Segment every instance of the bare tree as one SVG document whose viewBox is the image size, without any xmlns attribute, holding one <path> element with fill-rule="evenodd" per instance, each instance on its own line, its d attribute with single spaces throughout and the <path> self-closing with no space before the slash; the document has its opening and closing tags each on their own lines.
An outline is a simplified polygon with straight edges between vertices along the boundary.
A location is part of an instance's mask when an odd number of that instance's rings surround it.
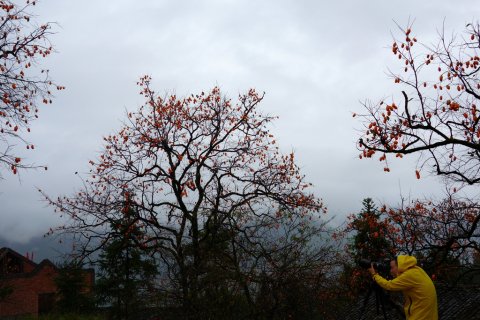
<svg viewBox="0 0 480 320">
<path fill-rule="evenodd" d="M 127 205 L 135 212 L 131 223 L 144 231 L 147 236 L 138 243 L 139 247 L 155 249 L 181 287 L 183 305 L 189 313 L 199 307 L 200 284 L 206 260 L 204 245 L 221 232 L 242 233 L 251 239 L 260 225 L 264 228 L 276 228 L 283 217 L 310 217 L 313 213 L 323 210 L 321 201 L 304 190 L 309 187 L 295 162 L 293 153 L 286 155 L 280 153 L 273 136 L 267 126 L 275 118 L 261 114 L 257 107 L 264 97 L 252 89 L 240 96 L 236 104 L 222 96 L 219 89 L 180 99 L 175 96 L 160 97 L 150 88 L 150 77 L 143 77 L 138 84 L 147 102 L 137 112 L 128 114 L 128 121 L 118 133 L 105 137 L 105 147 L 97 161 L 91 161 L 92 169 L 83 189 L 74 196 L 55 199 L 47 198 L 59 211 L 70 216 L 70 223 L 56 230 L 85 238 L 82 255 L 97 251 L 109 238 L 108 226 L 115 221 Z"/>
</svg>

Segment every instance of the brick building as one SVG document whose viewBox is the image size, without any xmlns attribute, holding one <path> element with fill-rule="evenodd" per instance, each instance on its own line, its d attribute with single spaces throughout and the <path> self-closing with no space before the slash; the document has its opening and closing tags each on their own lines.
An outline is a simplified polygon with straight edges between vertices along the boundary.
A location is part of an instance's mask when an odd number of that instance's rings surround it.
<svg viewBox="0 0 480 320">
<path fill-rule="evenodd" d="M 58 274 L 58 270 L 56 266 L 46 258 L 38 264 L 14 251 L 8 248 L 0 248 L 0 319 L 8 319 L 23 315 L 32 315 L 34 316 L 52 311 L 56 300 L 57 288 L 55 282 L 55 278 Z M 89 291 L 94 283 L 94 274 L 93 269 L 85 270 L 85 280 Z"/>
</svg>

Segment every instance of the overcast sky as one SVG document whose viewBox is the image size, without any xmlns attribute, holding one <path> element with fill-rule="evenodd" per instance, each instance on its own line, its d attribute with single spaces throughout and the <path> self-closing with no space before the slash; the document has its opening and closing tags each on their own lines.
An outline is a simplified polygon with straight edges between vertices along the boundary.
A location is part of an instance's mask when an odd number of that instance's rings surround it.
<svg viewBox="0 0 480 320">
<path fill-rule="evenodd" d="M 402 26 L 414 20 L 413 32 L 420 42 L 433 43 L 444 21 L 447 33 L 463 31 L 465 25 L 479 18 L 480 7 L 475 0 L 399 1 L 371 0 L 326 1 L 240 0 L 109 0 L 44 0 L 37 3 L 34 12 L 40 22 L 56 22 L 55 35 L 50 38 L 57 52 L 44 62 L 56 83 L 66 86 L 66 90 L 58 93 L 53 104 L 43 108 L 28 137 L 37 148 L 26 155 L 31 162 L 48 165 L 49 170 L 21 172 L 20 179 L 3 170 L 4 181 L 0 181 L 0 237 L 13 242 L 26 243 L 60 222 L 51 208 L 47 207 L 35 187 L 39 187 L 51 195 L 72 194 L 81 182 L 75 174 L 89 171 L 88 161 L 95 158 L 102 146 L 102 137 L 118 129 L 126 110 L 135 110 L 143 103 L 136 82 L 141 75 L 148 74 L 153 77 L 153 88 L 160 93 L 173 92 L 181 96 L 208 90 L 218 85 L 226 95 L 233 98 L 253 87 L 266 93 L 261 109 L 270 114 L 280 116 L 271 128 L 285 153 L 293 150 L 307 180 L 313 183 L 316 195 L 322 198 L 329 209 L 329 216 L 339 223 L 346 215 L 360 209 L 362 198 L 371 197 L 378 203 L 398 204 L 401 195 L 415 197 L 440 196 L 443 188 L 439 179 L 433 177 L 415 178 L 415 158 L 391 163 L 391 172 L 386 174 L 378 160 L 359 160 L 356 147 L 358 120 L 352 117 L 352 112 L 362 112 L 361 100 L 370 99 L 375 101 L 398 94 L 400 89 L 386 76 L 387 68 L 400 71 L 402 67 L 393 59 L 390 50 L 393 35 L 399 35 L 395 22 Z"/>
</svg>

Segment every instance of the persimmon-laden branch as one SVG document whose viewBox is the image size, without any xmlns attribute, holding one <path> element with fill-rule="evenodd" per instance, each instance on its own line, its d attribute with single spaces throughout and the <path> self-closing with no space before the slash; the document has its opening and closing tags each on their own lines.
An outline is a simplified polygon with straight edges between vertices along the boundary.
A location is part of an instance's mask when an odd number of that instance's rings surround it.
<svg viewBox="0 0 480 320">
<path fill-rule="evenodd" d="M 412 36 L 411 26 L 402 31 L 404 39 L 393 41 L 392 52 L 404 65 L 403 73 L 390 73 L 395 83 L 403 87 L 402 92 L 405 107 L 401 108 L 393 101 L 389 102 L 382 101 L 377 104 L 365 103 L 366 114 L 360 115 L 364 126 L 357 146 L 361 152 L 360 158 L 371 158 L 378 154 L 379 161 L 385 161 L 384 171 L 389 171 L 387 154 L 400 158 L 408 154 L 417 154 L 439 175 L 445 175 L 457 181 L 473 184 L 480 182 L 480 134 L 478 102 L 480 86 L 478 75 L 480 64 L 479 46 L 480 42 L 479 25 L 470 24 L 465 31 L 465 37 L 457 37 L 448 42 L 442 34 L 436 47 L 430 48 L 426 46 L 419 47 L 416 38 Z M 415 172 L 420 179 L 419 167 Z"/>
<path fill-rule="evenodd" d="M 29 150 L 33 150 L 35 146 L 27 141 L 25 135 L 30 132 L 30 123 L 37 118 L 41 104 L 52 104 L 53 90 L 64 90 L 63 86 L 55 85 L 50 78 L 49 71 L 39 69 L 39 60 L 48 56 L 52 53 L 53 49 L 48 38 L 51 34 L 52 23 L 47 23 L 39 26 L 33 21 L 33 17 L 29 10 L 36 2 L 27 1 L 23 6 L 7 0 L 0 1 L 0 164 L 12 171 L 15 175 L 19 169 L 34 168 L 39 167 L 24 160 L 19 154 L 18 147 L 22 146 Z"/>
<path fill-rule="evenodd" d="M 480 233 L 478 226 L 480 219 L 480 206 L 474 201 L 466 199 L 460 200 L 451 195 L 442 201 L 423 201 L 417 200 L 406 206 L 395 209 L 388 209 L 384 206 L 382 210 L 393 229 L 398 231 L 390 234 L 392 243 L 396 245 L 398 251 L 420 255 L 434 269 L 440 267 L 449 261 L 457 261 L 466 267 L 472 264 L 473 257 L 480 253 L 479 239 Z"/>
</svg>

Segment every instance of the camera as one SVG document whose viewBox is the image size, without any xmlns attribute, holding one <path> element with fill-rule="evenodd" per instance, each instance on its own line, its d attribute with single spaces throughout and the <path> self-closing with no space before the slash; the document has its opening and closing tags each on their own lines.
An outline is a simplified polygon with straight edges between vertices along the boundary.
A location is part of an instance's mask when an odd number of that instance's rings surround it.
<svg viewBox="0 0 480 320">
<path fill-rule="evenodd" d="M 387 274 L 389 273 L 390 269 L 390 265 L 389 261 L 380 262 L 376 261 L 372 261 L 367 259 L 361 259 L 358 261 L 358 265 L 363 268 L 366 269 L 370 268 L 372 264 L 375 270 L 380 273 Z"/>
</svg>

